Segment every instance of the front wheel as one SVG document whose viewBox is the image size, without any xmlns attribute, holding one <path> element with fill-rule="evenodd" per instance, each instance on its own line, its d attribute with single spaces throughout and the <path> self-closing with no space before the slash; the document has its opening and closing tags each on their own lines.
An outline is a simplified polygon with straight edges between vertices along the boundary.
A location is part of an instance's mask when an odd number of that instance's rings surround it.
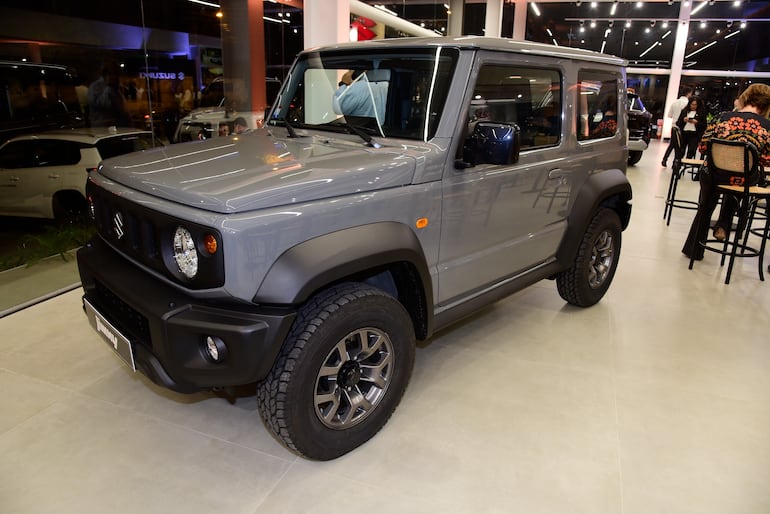
<svg viewBox="0 0 770 514">
<path fill-rule="evenodd" d="M 602 208 L 595 215 L 584 234 L 572 267 L 560 273 L 556 277 L 557 288 L 560 295 L 565 301 L 576 306 L 587 307 L 595 304 L 604 296 L 612 281 L 617 267 L 621 245 L 621 222 L 616 212 L 610 209 Z"/>
<path fill-rule="evenodd" d="M 364 284 L 349 283 L 336 286 L 319 294 L 301 309 L 290 333 L 268 377 L 258 385 L 259 412 L 266 425 L 284 445 L 305 457 L 318 460 L 330 460 L 349 452 L 373 437 L 385 424 L 397 406 L 406 388 L 414 364 L 415 338 L 411 318 L 399 302 L 381 290 Z"/>
</svg>

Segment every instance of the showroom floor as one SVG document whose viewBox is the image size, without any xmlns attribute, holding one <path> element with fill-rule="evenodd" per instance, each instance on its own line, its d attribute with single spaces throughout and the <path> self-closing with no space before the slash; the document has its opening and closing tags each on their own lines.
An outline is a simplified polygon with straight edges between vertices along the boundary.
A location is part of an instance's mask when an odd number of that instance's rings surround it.
<svg viewBox="0 0 770 514">
<path fill-rule="evenodd" d="M 278 444 L 260 424 L 254 396 L 243 396 L 233 403 L 211 394 L 183 396 L 161 390 L 130 372 L 90 328 L 80 308 L 80 290 L 71 291 L 0 319 L 0 487 L 0 512 L 17 514 L 152 513 L 405 513 L 768 514 L 770 505 L 770 283 L 758 280 L 755 259 L 737 263 L 730 286 L 725 284 L 716 256 L 710 254 L 690 272 L 680 249 L 693 212 L 677 210 L 668 228 L 661 218 L 669 171 L 658 166 L 665 144 L 655 141 L 640 164 L 627 172 L 634 187 L 634 208 L 615 282 L 602 302 L 589 310 L 569 307 L 560 299 L 553 282 L 545 281 L 489 308 L 436 337 L 419 350 L 411 385 L 392 419 L 374 439 L 345 457 L 324 464 L 297 458 Z M 681 194 L 695 198 L 698 184 L 686 179 Z"/>
</svg>

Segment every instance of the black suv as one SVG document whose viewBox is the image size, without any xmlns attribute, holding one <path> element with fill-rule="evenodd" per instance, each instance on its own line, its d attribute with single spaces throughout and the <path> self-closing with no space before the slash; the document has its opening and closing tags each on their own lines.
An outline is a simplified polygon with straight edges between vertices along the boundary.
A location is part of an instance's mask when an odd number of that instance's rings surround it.
<svg viewBox="0 0 770 514">
<path fill-rule="evenodd" d="M 628 165 L 635 165 L 641 159 L 643 151 L 647 149 L 651 136 L 651 121 L 652 115 L 645 107 L 638 95 L 634 93 L 628 93 L 628 129 L 629 133 L 628 142 Z"/>
</svg>

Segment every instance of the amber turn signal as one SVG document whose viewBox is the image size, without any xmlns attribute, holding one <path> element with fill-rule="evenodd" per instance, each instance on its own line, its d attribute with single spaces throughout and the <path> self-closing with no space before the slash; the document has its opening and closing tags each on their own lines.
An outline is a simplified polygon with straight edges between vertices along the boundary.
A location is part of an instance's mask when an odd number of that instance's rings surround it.
<svg viewBox="0 0 770 514">
<path fill-rule="evenodd" d="M 216 238 L 211 234 L 206 234 L 203 240 L 204 246 L 208 254 L 212 255 L 216 253 L 218 248 L 218 244 Z"/>
<path fill-rule="evenodd" d="M 416 220 L 415 224 L 416 228 L 420 229 L 424 228 L 428 226 L 428 219 L 426 218 L 420 218 Z"/>
</svg>

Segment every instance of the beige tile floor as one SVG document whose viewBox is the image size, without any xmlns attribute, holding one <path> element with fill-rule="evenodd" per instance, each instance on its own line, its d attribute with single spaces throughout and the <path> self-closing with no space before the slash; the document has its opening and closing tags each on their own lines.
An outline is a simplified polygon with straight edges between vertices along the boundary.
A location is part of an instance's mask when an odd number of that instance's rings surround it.
<svg viewBox="0 0 770 514">
<path fill-rule="evenodd" d="M 209 394 L 180 396 L 159 389 L 130 373 L 90 329 L 80 309 L 79 290 L 69 292 L 0 319 L 0 512 L 12 514 L 157 513 L 405 513 L 768 514 L 770 506 L 770 284 L 758 281 L 754 260 L 738 263 L 731 284 L 726 286 L 715 256 L 709 255 L 691 271 L 679 251 L 693 211 L 676 211 L 669 227 L 661 219 L 669 172 L 658 166 L 665 145 L 656 141 L 639 165 L 628 170 L 635 191 L 633 221 L 624 235 L 621 263 L 612 289 L 600 304 L 584 311 L 564 305 L 551 282 L 544 282 L 495 305 L 439 335 L 418 352 L 413 378 L 404 400 L 387 426 L 371 442 L 334 462 L 318 463 L 296 458 L 271 438 L 259 421 L 253 396 L 231 403 Z M 698 186 L 686 179 L 682 186 L 684 196 L 696 196 Z"/>
</svg>

